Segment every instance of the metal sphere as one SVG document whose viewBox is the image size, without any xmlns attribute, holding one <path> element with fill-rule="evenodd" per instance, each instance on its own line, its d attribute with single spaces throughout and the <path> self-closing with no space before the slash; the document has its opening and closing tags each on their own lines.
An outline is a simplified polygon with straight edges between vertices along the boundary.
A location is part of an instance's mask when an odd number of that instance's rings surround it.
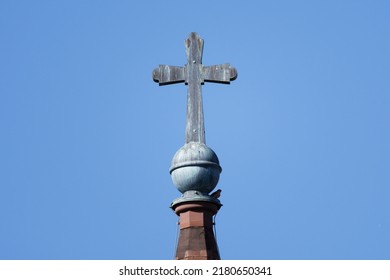
<svg viewBox="0 0 390 280">
<path fill-rule="evenodd" d="M 204 194 L 207 194 L 215 188 L 218 182 L 220 174 L 222 170 L 219 164 L 218 158 L 214 151 L 202 143 L 195 142 L 191 142 L 186 144 L 176 152 L 172 160 L 172 164 L 170 170 L 171 177 L 173 182 L 181 193 L 188 191 L 198 191 Z"/>
</svg>

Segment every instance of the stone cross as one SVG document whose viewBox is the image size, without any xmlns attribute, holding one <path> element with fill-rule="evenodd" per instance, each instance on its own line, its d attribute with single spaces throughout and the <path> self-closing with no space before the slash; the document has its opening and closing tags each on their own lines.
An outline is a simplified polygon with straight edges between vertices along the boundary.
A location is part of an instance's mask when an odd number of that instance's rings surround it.
<svg viewBox="0 0 390 280">
<path fill-rule="evenodd" d="M 189 36 L 185 42 L 187 58 L 187 64 L 183 67 L 175 66 L 161 65 L 153 71 L 153 80 L 159 83 L 160 86 L 165 85 L 184 82 L 188 86 L 187 103 L 186 141 L 186 143 L 193 142 L 205 143 L 204 118 L 203 114 L 202 95 L 201 86 L 206 82 L 224 83 L 228 84 L 237 77 L 237 73 L 236 69 L 227 64 L 214 65 L 205 67 L 202 63 L 203 41 L 198 34 L 193 32 Z"/>
</svg>

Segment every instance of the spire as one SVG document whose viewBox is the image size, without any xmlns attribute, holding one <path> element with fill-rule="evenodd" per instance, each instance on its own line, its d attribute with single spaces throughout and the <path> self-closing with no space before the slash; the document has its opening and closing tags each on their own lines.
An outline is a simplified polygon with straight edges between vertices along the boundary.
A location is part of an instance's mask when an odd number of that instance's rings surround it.
<svg viewBox="0 0 390 280">
<path fill-rule="evenodd" d="M 183 195 L 172 202 L 171 207 L 180 218 L 180 235 L 175 259 L 220 259 L 218 248 L 213 231 L 213 223 L 212 219 L 222 205 L 218 199 L 220 191 L 215 195 L 210 195 L 216 186 L 222 169 L 219 164 L 219 159 L 213 150 L 205 145 L 205 139 L 204 122 L 201 86 L 206 82 L 224 83 L 228 84 L 237 77 L 237 70 L 228 64 L 215 65 L 206 67 L 202 65 L 203 39 L 193 31 L 185 41 L 187 63 L 184 67 L 161 65 L 153 71 L 153 80 L 161 85 L 184 82 L 188 86 L 187 105 L 186 140 L 184 146 L 177 151 L 172 160 L 170 171 L 173 182 Z"/>
</svg>

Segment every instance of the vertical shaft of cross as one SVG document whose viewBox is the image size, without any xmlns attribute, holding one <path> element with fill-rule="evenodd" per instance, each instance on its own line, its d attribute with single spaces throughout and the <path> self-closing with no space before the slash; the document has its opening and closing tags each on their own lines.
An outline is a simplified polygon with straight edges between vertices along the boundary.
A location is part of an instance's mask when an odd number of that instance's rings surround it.
<svg viewBox="0 0 390 280">
<path fill-rule="evenodd" d="M 187 111 L 186 134 L 186 143 L 193 142 L 205 143 L 205 136 L 204 119 L 202 97 L 202 91 L 201 87 L 203 82 L 203 68 L 202 63 L 203 41 L 197 33 L 191 33 L 189 37 L 185 42 L 187 58 L 187 64 L 185 68 L 186 75 L 185 82 L 188 86 L 187 103 Z"/>
</svg>

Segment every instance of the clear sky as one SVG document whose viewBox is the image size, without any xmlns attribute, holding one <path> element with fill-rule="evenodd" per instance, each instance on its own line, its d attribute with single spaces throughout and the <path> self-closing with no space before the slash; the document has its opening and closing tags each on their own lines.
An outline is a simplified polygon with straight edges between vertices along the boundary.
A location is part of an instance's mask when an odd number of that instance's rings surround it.
<svg viewBox="0 0 390 280">
<path fill-rule="evenodd" d="M 184 143 L 186 99 L 187 88 L 182 84 L 160 87 L 152 81 L 151 72 L 160 64 L 183 66 L 186 62 L 184 41 L 193 30 L 205 40 L 203 65 L 230 63 L 238 69 L 238 79 L 229 85 L 206 84 L 203 89 L 206 135 L 207 144 L 217 153 L 223 170 L 218 187 L 222 189 L 221 201 L 224 205 L 216 217 L 217 237 L 222 259 L 390 259 L 390 1 L 380 1 L 109 1 L 0 1 L 0 259 L 173 259 L 177 233 L 177 217 L 169 207 L 171 202 L 180 195 L 172 183 L 168 172 L 173 155 Z"/>
</svg>

